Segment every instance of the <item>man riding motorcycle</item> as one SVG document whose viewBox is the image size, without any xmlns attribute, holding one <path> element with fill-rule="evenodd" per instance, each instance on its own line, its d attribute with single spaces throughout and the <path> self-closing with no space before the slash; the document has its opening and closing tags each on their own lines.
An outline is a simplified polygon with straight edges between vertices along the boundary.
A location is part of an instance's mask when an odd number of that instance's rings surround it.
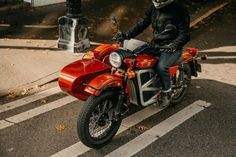
<svg viewBox="0 0 236 157">
<path fill-rule="evenodd" d="M 121 42 L 127 39 L 133 38 L 141 33 L 151 24 L 153 29 L 153 38 L 148 48 L 148 51 L 145 47 L 143 52 L 146 53 L 157 56 L 159 59 L 158 63 L 156 66 L 155 70 L 159 75 L 161 81 L 162 89 L 161 99 L 159 100 L 159 104 L 161 108 L 167 107 L 170 103 L 171 95 L 171 83 L 169 71 L 169 68 L 178 62 L 182 55 L 182 49 L 185 44 L 190 40 L 190 27 L 189 29 L 190 22 L 190 18 L 188 12 L 183 8 L 174 0 L 152 0 L 153 4 L 150 7 L 146 12 L 144 18 L 128 31 L 125 33 L 120 32 L 115 35 L 116 39 Z"/>
</svg>

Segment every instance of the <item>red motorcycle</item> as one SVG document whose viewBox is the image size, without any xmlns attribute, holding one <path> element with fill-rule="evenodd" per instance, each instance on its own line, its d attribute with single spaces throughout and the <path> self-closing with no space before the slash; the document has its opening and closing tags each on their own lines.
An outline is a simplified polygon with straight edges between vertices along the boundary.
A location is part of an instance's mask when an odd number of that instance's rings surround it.
<svg viewBox="0 0 236 157">
<path fill-rule="evenodd" d="M 153 67 L 157 64 L 158 60 L 156 57 L 146 54 L 132 54 L 133 51 L 147 43 L 139 40 L 131 39 L 132 40 L 127 40 L 122 44 L 104 44 L 98 47 L 94 50 L 88 52 L 82 59 L 68 65 L 60 71 L 59 84 L 61 89 L 85 102 L 79 114 L 77 126 L 79 139 L 87 146 L 93 148 L 99 148 L 107 144 L 117 132 L 121 124 L 122 118 L 129 110 L 129 105 L 138 105 L 144 107 L 157 103 L 157 98 L 160 94 L 161 88 L 160 80 L 158 74 L 154 72 Z M 197 72 L 201 72 L 201 65 L 197 62 L 198 54 L 198 48 L 188 48 L 183 52 L 183 56 L 178 64 L 170 68 L 170 72 L 172 85 L 172 93 L 171 104 L 178 104 L 186 94 L 189 88 L 191 81 L 191 76 L 198 76 Z M 117 26 L 115 19 L 113 23 Z"/>
</svg>

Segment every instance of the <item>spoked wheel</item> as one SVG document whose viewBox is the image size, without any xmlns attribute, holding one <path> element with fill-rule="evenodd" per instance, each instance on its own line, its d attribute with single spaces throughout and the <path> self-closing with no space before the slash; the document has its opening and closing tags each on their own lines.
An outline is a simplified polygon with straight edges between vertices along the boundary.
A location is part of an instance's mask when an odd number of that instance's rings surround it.
<svg viewBox="0 0 236 157">
<path fill-rule="evenodd" d="M 112 138 L 115 135 L 119 128 L 121 123 L 121 119 L 117 120 L 115 120 L 114 116 L 114 112 L 117 102 L 117 97 L 114 92 L 110 91 L 109 92 L 105 92 L 100 95 L 97 97 L 92 95 L 88 99 L 83 106 L 80 112 L 78 119 L 77 127 L 78 131 L 78 135 L 80 139 L 83 143 L 89 147 L 94 148 L 99 148 L 107 144 Z"/>
<path fill-rule="evenodd" d="M 172 92 L 172 97 L 171 104 L 175 105 L 176 104 L 180 103 L 186 94 L 190 86 L 191 82 L 191 70 L 189 64 L 184 64 L 182 68 L 183 69 L 179 69 L 173 81 L 174 85 Z"/>
</svg>

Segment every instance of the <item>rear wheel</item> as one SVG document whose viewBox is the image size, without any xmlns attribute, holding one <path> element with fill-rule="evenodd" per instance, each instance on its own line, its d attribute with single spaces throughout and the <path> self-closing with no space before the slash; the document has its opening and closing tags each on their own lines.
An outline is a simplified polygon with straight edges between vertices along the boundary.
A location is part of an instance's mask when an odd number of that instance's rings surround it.
<svg viewBox="0 0 236 157">
<path fill-rule="evenodd" d="M 119 128 L 121 123 L 121 119 L 117 120 L 115 120 L 114 116 L 114 112 L 117 102 L 117 97 L 113 91 L 107 91 L 98 96 L 91 95 L 87 100 L 83 106 L 80 112 L 78 119 L 77 127 L 78 135 L 81 141 L 87 146 L 93 148 L 99 148 L 107 144 L 113 137 L 117 132 Z"/>
<path fill-rule="evenodd" d="M 173 105 L 180 103 L 186 94 L 190 86 L 191 82 L 191 70 L 189 64 L 185 64 L 181 67 L 180 68 L 175 76 L 175 77 L 172 78 L 173 86 L 171 103 Z"/>
</svg>

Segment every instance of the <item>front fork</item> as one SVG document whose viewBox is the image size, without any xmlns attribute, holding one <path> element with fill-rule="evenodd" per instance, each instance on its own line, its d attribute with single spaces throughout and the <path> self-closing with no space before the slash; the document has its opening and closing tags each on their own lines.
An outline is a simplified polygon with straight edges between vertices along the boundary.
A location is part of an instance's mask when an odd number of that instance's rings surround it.
<svg viewBox="0 0 236 157">
<path fill-rule="evenodd" d="M 127 97 L 126 93 L 126 89 L 128 78 L 128 76 L 124 76 L 123 81 L 123 85 L 121 89 L 122 90 L 119 90 L 118 100 L 115 110 L 115 119 L 116 121 L 120 119 L 122 115 L 121 112 L 121 108 L 125 101 Z"/>
</svg>

